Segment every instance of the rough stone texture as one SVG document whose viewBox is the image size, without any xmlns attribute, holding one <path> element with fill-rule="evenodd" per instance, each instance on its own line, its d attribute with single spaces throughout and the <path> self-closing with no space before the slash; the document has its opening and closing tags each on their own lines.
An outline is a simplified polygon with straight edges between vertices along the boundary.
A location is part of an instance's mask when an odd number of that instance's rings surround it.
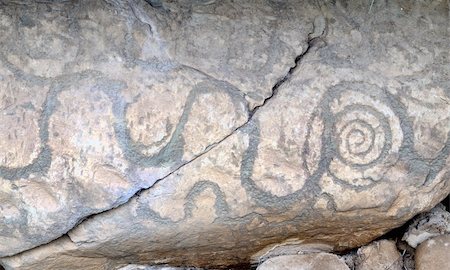
<svg viewBox="0 0 450 270">
<path fill-rule="evenodd" d="M 292 270 L 328 270 L 332 269 L 339 270 L 350 270 L 345 263 L 339 259 L 339 257 L 333 254 L 323 253 L 312 253 L 314 254 L 294 255 L 287 255 L 274 257 L 267 260 L 265 262 L 258 266 L 257 270 L 277 270 L 281 269 Z"/>
<path fill-rule="evenodd" d="M 416 251 L 416 258 L 415 256 L 416 268 L 418 270 L 439 270 L 450 269 L 449 259 L 450 249 L 450 235 L 442 235 L 427 240 L 419 245 Z"/>
<path fill-rule="evenodd" d="M 403 270 L 403 260 L 401 255 L 397 249 L 395 241 L 385 240 L 381 240 L 371 243 L 370 245 L 366 246 L 360 248 L 357 253 L 357 257 L 355 263 L 355 270 L 377 270 L 381 269 L 398 270 Z"/>
<path fill-rule="evenodd" d="M 415 249 L 408 245 L 406 241 L 402 241 L 397 238 L 397 248 L 401 254 L 403 259 L 403 268 L 407 270 L 415 270 Z"/>
<path fill-rule="evenodd" d="M 346 254 L 340 256 L 340 259 L 345 262 L 345 263 L 351 270 L 355 270 L 355 261 L 357 261 L 359 257 L 358 258 L 357 252 L 353 250 L 353 251 L 350 252 Z"/>
<path fill-rule="evenodd" d="M 306 244 L 301 241 L 293 239 L 288 239 L 288 240 L 277 244 L 268 246 L 256 253 L 252 255 L 251 262 L 255 265 L 265 261 L 270 258 L 279 256 L 304 254 L 324 252 L 327 253 L 332 251 L 332 247 L 328 245 L 324 244 L 317 244 L 312 243 Z"/>
<path fill-rule="evenodd" d="M 65 233 L 85 217 L 117 206 L 125 202 L 140 189 L 150 187 L 153 183 L 202 153 L 211 145 L 218 142 L 247 121 L 249 114 L 244 94 L 236 87 L 164 57 L 165 48 L 153 47 L 162 46 L 146 25 L 134 17 L 132 11 L 140 7 L 136 5 L 113 6 L 103 1 L 41 4 L 29 2 L 2 4 L 0 12 L 1 50 L 0 80 L 1 136 L 0 149 L 1 205 L 0 256 L 10 255 L 50 241 Z M 291 65 L 296 52 L 291 52 L 290 63 L 283 64 L 286 70 Z M 287 72 L 281 69 L 278 76 Z"/>
<path fill-rule="evenodd" d="M 139 265 L 128 265 L 117 269 L 120 270 L 203 270 L 199 268 L 184 268 L 165 266 L 157 266 Z"/>
<path fill-rule="evenodd" d="M 285 240 L 307 245 L 314 244 L 337 250 L 352 248 L 366 243 L 441 201 L 450 192 L 450 55 L 448 1 L 414 2 L 350 1 L 312 2 L 304 1 L 86 1 L 64 2 L 0 1 L 0 122 L 0 258 L 0 262 L 8 269 L 116 269 L 131 264 L 163 264 L 220 267 L 250 262 L 255 254 Z"/>
<path fill-rule="evenodd" d="M 440 204 L 428 212 L 421 214 L 415 218 L 413 222 L 409 227 L 402 239 L 406 241 L 412 247 L 416 248 L 419 244 L 428 239 L 439 235 L 446 234 L 450 234 L 450 212 L 446 211 L 444 206 Z"/>
</svg>

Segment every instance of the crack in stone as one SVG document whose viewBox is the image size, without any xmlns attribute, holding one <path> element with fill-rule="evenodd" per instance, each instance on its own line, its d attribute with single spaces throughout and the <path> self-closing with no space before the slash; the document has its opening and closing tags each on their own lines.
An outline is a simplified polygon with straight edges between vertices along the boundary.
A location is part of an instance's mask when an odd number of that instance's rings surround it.
<svg viewBox="0 0 450 270">
<path fill-rule="evenodd" d="M 276 82 L 272 88 L 271 95 L 264 99 L 262 104 L 257 106 L 250 111 L 246 122 L 232 130 L 231 132 L 218 141 L 207 146 L 203 152 L 197 155 L 190 160 L 180 165 L 163 177 L 155 181 L 151 186 L 142 188 L 138 190 L 124 202 L 108 209 L 95 213 L 89 215 L 78 220 L 73 227 L 64 234 L 50 241 L 29 249 L 17 253 L 9 256 L 0 257 L 0 261 L 3 258 L 9 258 L 41 247 L 47 245 L 64 237 L 66 237 L 72 242 L 76 244 L 69 235 L 70 231 L 74 230 L 79 225 L 83 222 L 127 204 L 133 199 L 140 196 L 142 192 L 146 191 L 150 189 L 170 176 L 178 172 L 182 168 L 208 153 L 237 132 L 245 128 L 252 120 L 257 111 L 266 105 L 270 100 L 276 96 L 281 86 L 290 79 L 293 73 L 299 66 L 304 56 L 305 56 L 310 52 L 313 47 L 321 47 L 316 45 L 318 40 L 322 40 L 326 33 L 325 29 L 322 29 L 319 35 L 312 37 L 310 36 L 314 33 L 308 33 L 308 40 L 306 48 L 302 53 L 295 58 L 294 64 L 284 76 Z"/>
<path fill-rule="evenodd" d="M 193 162 L 199 158 L 206 154 L 212 150 L 224 141 L 233 135 L 240 130 L 244 128 L 252 121 L 253 117 L 257 111 L 261 108 L 271 99 L 277 94 L 280 87 L 283 84 L 291 77 L 293 72 L 296 70 L 304 56 L 309 52 L 312 47 L 316 44 L 316 40 L 322 38 L 323 35 L 309 39 L 306 49 L 299 55 L 295 58 L 295 62 L 294 66 L 289 69 L 288 73 L 275 83 L 275 84 L 272 88 L 272 92 L 270 96 L 264 99 L 263 103 L 257 106 L 249 112 L 249 116 L 246 122 L 232 130 L 230 133 L 218 141 L 211 144 L 206 147 L 205 151 L 197 155 L 190 160 L 184 163 L 176 168 L 165 176 L 157 180 L 149 187 L 140 189 L 126 202 L 121 205 L 123 205 L 130 201 L 133 197 L 138 196 L 143 192 L 150 189 L 157 184 L 178 171 L 185 166 Z M 109 211 L 108 209 L 103 212 Z"/>
<path fill-rule="evenodd" d="M 150 35 L 153 36 L 154 34 L 153 28 L 154 29 L 153 23 L 152 23 L 150 18 L 148 16 L 144 15 L 146 13 L 144 13 L 138 9 L 133 4 L 129 3 L 129 4 L 131 11 L 131 12 L 138 21 L 148 26 L 149 28 Z"/>
<path fill-rule="evenodd" d="M 309 39 L 307 47 L 302 53 L 295 58 L 295 64 L 289 70 L 286 75 L 276 82 L 276 83 L 272 88 L 271 95 L 264 99 L 263 103 L 260 105 L 258 105 L 250 111 L 250 116 L 248 122 L 250 121 L 255 113 L 275 96 L 277 95 L 280 86 L 284 84 L 287 80 L 289 80 L 295 70 L 296 70 L 302 59 L 310 50 L 314 45 L 317 39 L 321 38 L 320 37 L 316 37 L 316 38 Z"/>
</svg>

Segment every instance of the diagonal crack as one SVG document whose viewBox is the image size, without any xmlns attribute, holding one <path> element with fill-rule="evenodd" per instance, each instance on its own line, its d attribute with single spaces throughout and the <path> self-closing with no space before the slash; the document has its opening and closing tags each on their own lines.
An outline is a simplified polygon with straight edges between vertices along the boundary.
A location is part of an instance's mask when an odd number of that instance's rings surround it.
<svg viewBox="0 0 450 270">
<path fill-rule="evenodd" d="M 309 38 L 308 40 L 306 49 L 299 55 L 295 59 L 294 66 L 291 67 L 285 76 L 278 80 L 272 88 L 271 95 L 264 99 L 262 104 L 257 106 L 249 112 L 249 116 L 246 122 L 232 130 L 231 132 L 218 141 L 211 144 L 206 147 L 205 151 L 197 155 L 190 160 L 184 163 L 176 168 L 171 172 L 165 176 L 157 180 L 149 187 L 138 190 L 125 204 L 135 196 L 140 196 L 141 193 L 151 188 L 168 177 L 179 171 L 182 168 L 208 153 L 237 132 L 245 128 L 252 120 L 257 111 L 263 107 L 269 100 L 276 96 L 281 85 L 283 85 L 286 81 L 290 79 L 293 73 L 299 66 L 303 58 L 317 43 L 317 41 L 322 39 L 325 33 L 322 31 L 321 35 L 313 38 Z M 111 209 L 104 211 L 105 213 Z"/>
<path fill-rule="evenodd" d="M 127 204 L 134 198 L 139 197 L 141 193 L 152 188 L 158 183 L 164 180 L 170 176 L 178 172 L 182 168 L 197 160 L 208 153 L 237 132 L 245 128 L 252 120 L 256 113 L 268 103 L 273 98 L 277 95 L 280 87 L 291 78 L 294 71 L 296 71 L 305 55 L 306 55 L 315 47 L 319 48 L 322 47 L 318 45 L 325 35 L 325 29 L 321 29 L 317 35 L 311 36 L 313 33 L 309 33 L 306 49 L 299 55 L 295 59 L 294 64 L 283 77 L 276 82 L 272 88 L 271 94 L 259 105 L 249 111 L 249 116 L 246 122 L 232 130 L 231 132 L 218 141 L 207 146 L 203 152 L 195 156 L 190 160 L 180 165 L 163 177 L 156 180 L 151 186 L 142 188 L 138 190 L 125 201 L 122 203 L 103 211 L 91 214 L 81 219 L 66 233 L 55 239 L 37 246 L 6 257 L 0 257 L 0 263 L 2 258 L 7 258 L 19 255 L 31 250 L 47 245 L 64 237 L 66 237 L 73 242 L 69 235 L 70 231 L 71 231 L 83 222 Z"/>
<path fill-rule="evenodd" d="M 276 83 L 272 88 L 271 95 L 264 99 L 264 100 L 262 104 L 257 106 L 251 110 L 249 120 L 242 126 L 238 128 L 238 129 L 246 125 L 253 118 L 254 114 L 275 96 L 276 96 L 281 85 L 283 84 L 288 80 L 289 80 L 295 70 L 296 70 L 304 56 L 305 56 L 316 43 L 317 40 L 321 39 L 321 37 L 316 37 L 308 40 L 308 44 L 306 49 L 299 55 L 295 58 L 295 65 L 290 68 L 286 75 L 276 82 Z"/>
</svg>

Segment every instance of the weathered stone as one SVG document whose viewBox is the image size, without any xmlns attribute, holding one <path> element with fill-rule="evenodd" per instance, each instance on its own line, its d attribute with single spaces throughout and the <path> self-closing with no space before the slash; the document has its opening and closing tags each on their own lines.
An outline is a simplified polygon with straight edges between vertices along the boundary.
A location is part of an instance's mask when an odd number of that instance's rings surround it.
<svg viewBox="0 0 450 270">
<path fill-rule="evenodd" d="M 141 21 L 147 20 L 166 43 L 168 48 L 168 53 L 181 64 L 201 71 L 217 79 L 226 81 L 240 89 L 245 95 L 250 104 L 250 108 L 260 105 L 271 95 L 272 86 L 286 74 L 291 66 L 295 65 L 295 57 L 307 49 L 308 33 L 313 33 L 313 18 L 320 14 L 316 8 L 309 4 L 299 6 L 293 1 L 273 1 L 259 0 L 251 2 L 242 1 L 235 3 L 228 1 L 193 2 L 184 0 L 172 3 L 168 1 L 164 6 L 172 13 L 161 20 L 155 20 L 151 18 L 157 11 L 153 10 L 147 6 L 145 10 L 151 14 L 140 13 Z M 171 16 L 177 16 L 177 21 L 173 22 Z"/>
<path fill-rule="evenodd" d="M 0 95 L 1 109 L 0 178 L 0 262 L 9 269 L 114 269 L 131 264 L 169 264 L 177 266 L 222 267 L 250 262 L 254 255 L 286 240 L 302 245 L 325 246 L 331 250 L 343 250 L 365 244 L 442 200 L 450 191 L 450 163 L 449 20 L 446 0 L 427 3 L 374 2 L 370 7 L 366 1 L 318 3 L 305 1 L 159 1 L 159 5 L 138 1 L 108 1 L 37 2 L 17 1 L 0 5 Z"/>
<path fill-rule="evenodd" d="M 306 244 L 301 241 L 293 239 L 288 239 L 288 240 L 274 245 L 270 245 L 261 250 L 257 253 L 255 253 L 251 259 L 251 263 L 256 265 L 270 258 L 279 256 L 290 255 L 306 254 L 313 253 L 327 253 L 332 251 L 332 247 L 330 245 L 322 244 L 316 244 L 312 243 Z"/>
<path fill-rule="evenodd" d="M 403 260 L 401 255 L 397 249 L 395 241 L 385 240 L 381 240 L 371 243 L 370 245 L 362 247 L 358 250 L 357 254 L 358 256 L 355 262 L 355 270 L 375 270 L 382 269 L 399 270 L 403 270 Z"/>
<path fill-rule="evenodd" d="M 346 254 L 340 256 L 340 258 L 350 269 L 354 270 L 355 268 L 355 261 L 359 260 L 358 259 L 358 256 L 356 252 L 357 251 L 353 251 Z"/>
<path fill-rule="evenodd" d="M 403 241 L 399 241 L 399 239 L 397 239 L 397 248 L 401 254 L 402 255 L 403 263 L 403 268 L 409 270 L 415 270 L 415 249 L 410 246 L 405 242 Z"/>
<path fill-rule="evenodd" d="M 258 266 L 257 270 L 276 270 L 280 269 L 293 270 L 328 270 L 332 269 L 337 270 L 349 270 L 346 264 L 337 256 L 333 254 L 323 253 L 311 253 L 313 254 L 293 255 L 287 255 L 274 257 L 267 260 L 265 262 Z"/>
<path fill-rule="evenodd" d="M 417 270 L 438 270 L 449 269 L 450 239 L 450 235 L 441 235 L 427 240 L 419 245 L 416 251 L 415 261 Z"/>
<path fill-rule="evenodd" d="M 155 266 L 137 265 L 128 265 L 117 269 L 120 270 L 202 270 L 199 268 L 182 268 L 166 266 Z"/>
<path fill-rule="evenodd" d="M 446 234 L 450 234 L 450 212 L 446 211 L 444 206 L 441 203 L 428 212 L 423 213 L 416 217 L 413 222 L 409 227 L 402 239 L 406 241 L 410 246 L 415 248 L 421 243 L 426 240 L 439 235 Z"/>
<path fill-rule="evenodd" d="M 2 113 L 0 168 L 1 187 L 0 194 L 2 219 L 0 229 L 0 256 L 11 255 L 50 241 L 65 233 L 85 217 L 117 206 L 125 202 L 141 188 L 145 188 L 202 153 L 211 145 L 218 142 L 248 119 L 247 103 L 241 91 L 226 82 L 216 80 L 193 69 L 180 66 L 162 59 L 146 59 L 147 47 L 141 47 L 135 56 L 132 50 L 142 42 L 152 43 L 152 38 L 145 27 L 133 17 L 124 17 L 127 11 L 117 6 L 113 7 L 101 1 L 88 1 L 84 3 L 49 4 L 27 3 L 24 11 L 14 4 L 3 5 L 0 11 L 2 51 L 0 55 L 0 94 Z"/>
</svg>

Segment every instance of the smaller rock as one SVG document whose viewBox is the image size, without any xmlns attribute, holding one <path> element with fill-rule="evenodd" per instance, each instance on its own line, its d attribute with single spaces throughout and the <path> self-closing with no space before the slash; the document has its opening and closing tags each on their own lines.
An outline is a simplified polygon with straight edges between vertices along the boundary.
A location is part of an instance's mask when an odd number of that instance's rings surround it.
<svg viewBox="0 0 450 270">
<path fill-rule="evenodd" d="M 203 270 L 199 268 L 194 268 L 174 267 L 163 265 L 154 266 L 148 265 L 142 265 L 130 264 L 128 265 L 127 265 L 118 269 L 119 270 Z"/>
<path fill-rule="evenodd" d="M 449 260 L 450 252 L 450 234 L 435 237 L 427 240 L 420 244 L 416 251 L 415 259 L 416 265 L 416 270 L 441 270 L 450 269 L 450 264 Z"/>
<path fill-rule="evenodd" d="M 299 270 L 331 270 L 329 269 L 338 270 L 349 270 L 348 266 L 337 256 L 333 254 L 325 253 L 310 253 L 312 254 L 292 255 L 285 255 L 281 256 L 273 257 L 267 260 L 257 267 L 257 270 L 274 270 L 283 269 L 288 270 L 292 269 Z"/>
<path fill-rule="evenodd" d="M 402 270 L 403 264 L 403 260 L 401 255 L 397 249 L 394 241 L 384 240 L 380 240 L 372 243 L 366 246 L 360 248 L 357 252 L 357 258 L 355 261 L 355 270 L 377 270 L 381 269 L 398 270 Z"/>
<path fill-rule="evenodd" d="M 438 204 L 437 206 L 428 212 L 419 215 L 413 222 L 409 227 L 407 232 L 403 236 L 402 240 L 406 241 L 412 247 L 416 248 L 418 245 L 426 240 L 439 235 L 446 234 L 450 234 L 450 212 L 446 211 L 444 205 Z"/>
<path fill-rule="evenodd" d="M 403 268 L 406 270 L 415 270 L 415 257 L 414 259 L 415 253 L 415 249 L 410 246 L 407 242 L 403 241 L 398 241 L 397 244 L 397 248 L 402 255 L 403 263 Z"/>
<path fill-rule="evenodd" d="M 356 252 L 357 251 L 352 251 L 344 255 L 340 256 L 340 259 L 345 262 L 347 266 L 351 269 L 355 269 L 355 261 L 357 260 L 358 256 Z"/>
</svg>

